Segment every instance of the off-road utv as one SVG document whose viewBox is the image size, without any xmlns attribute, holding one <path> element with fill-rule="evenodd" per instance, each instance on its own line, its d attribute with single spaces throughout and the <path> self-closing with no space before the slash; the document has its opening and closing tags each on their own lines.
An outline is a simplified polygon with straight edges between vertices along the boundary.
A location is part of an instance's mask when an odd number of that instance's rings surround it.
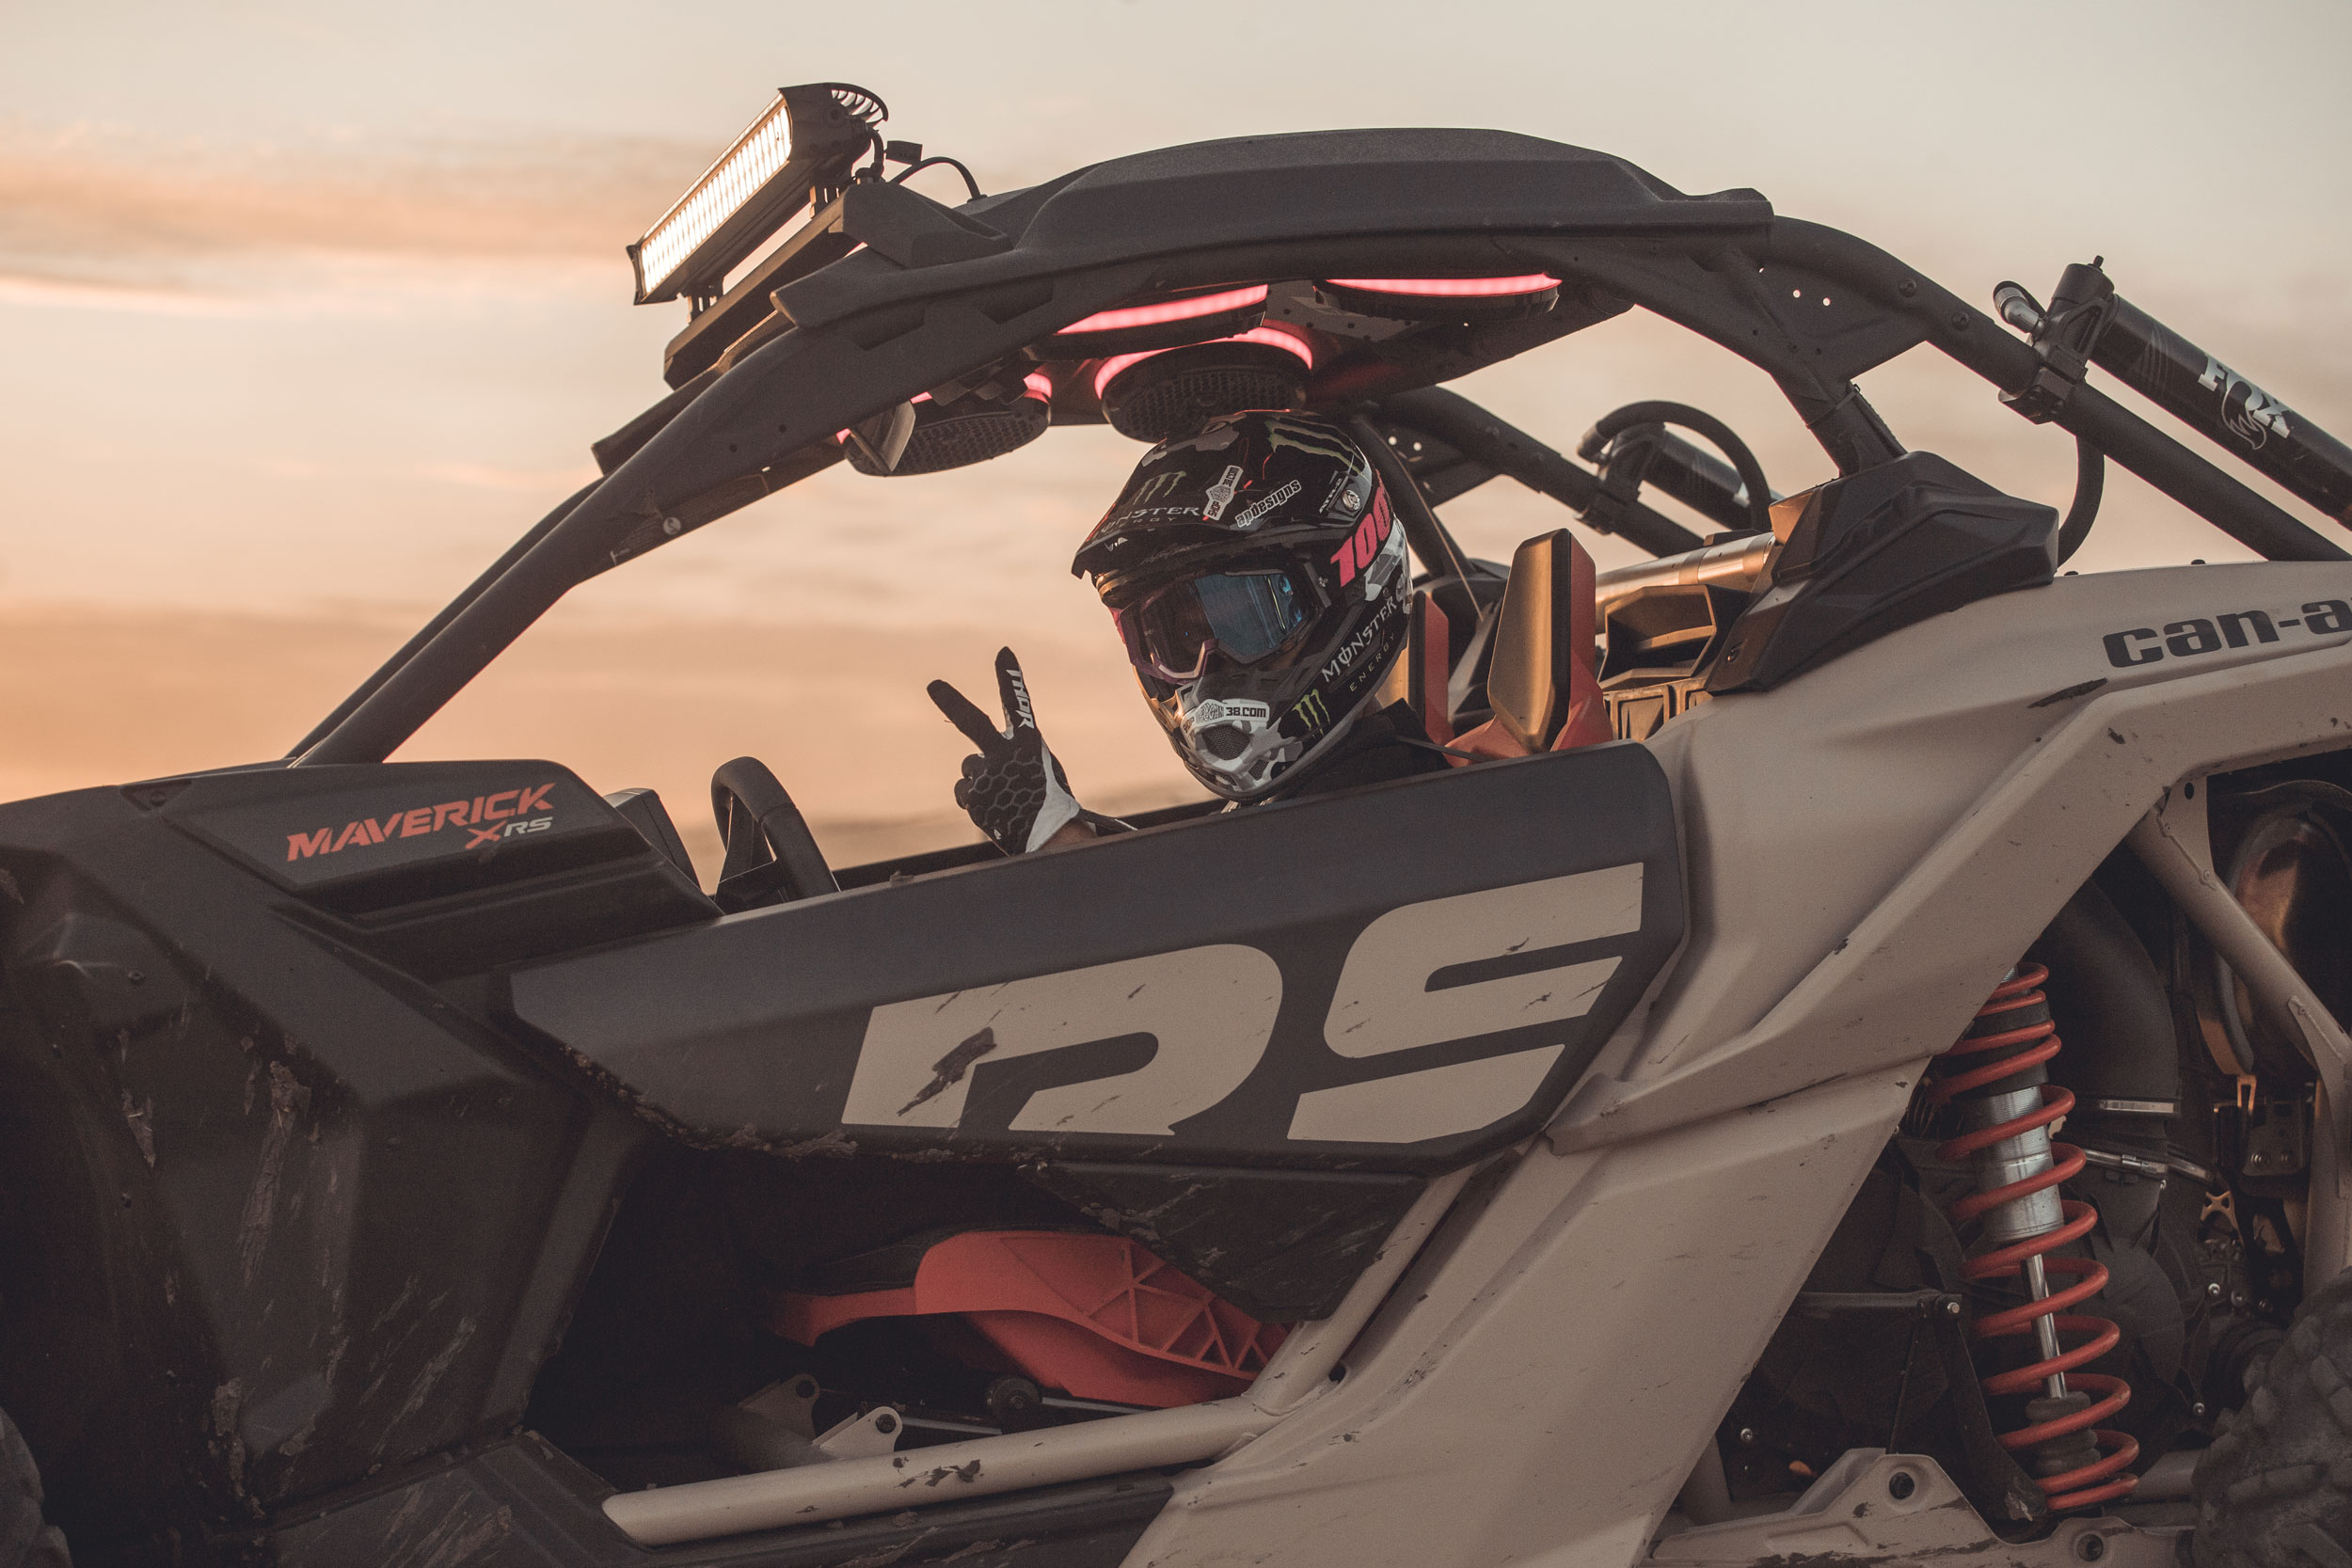
<svg viewBox="0 0 2352 1568">
<path fill-rule="evenodd" d="M 2100 391 L 2112 379 L 2339 523 L 2352 507 L 2352 453 L 2122 297 L 2095 262 L 1984 315 L 1892 256 L 1738 190 L 1691 198 L 1615 157 L 1493 131 L 1351 131 L 1179 146 L 948 207 L 908 186 L 869 93 L 792 88 L 634 250 L 642 300 L 690 299 L 660 403 L 595 447 L 603 475 L 545 518 L 283 759 L 0 807 L 0 1561 L 476 1568 L 1636 1564 L 2352 1562 L 2352 564 L 2341 546 Z M 1174 808 L 1094 846 L 1006 858 L 991 846 L 828 866 L 774 773 L 744 758 L 715 781 L 727 872 L 704 889 L 653 794 L 600 794 L 557 761 L 386 762 L 421 722 L 571 587 L 842 460 L 892 483 L 1095 420 L 1157 441 L 1235 409 L 1309 410 L 1371 450 L 1419 563 L 1416 635 L 1383 689 L 1441 742 L 1476 725 L 1508 738 L 1470 767 L 1248 809 Z M 1784 499 L 1732 431 L 1672 404 L 1620 408 L 1565 455 L 1441 386 L 1639 306 L 1698 332 L 1772 374 L 1839 477 Z M 1899 443 L 1854 378 L 1924 345 L 2078 442 L 2081 478 L 2065 515 Z M 2266 559 L 2266 563 L 2072 575 L 2112 460 Z M 1504 475 L 1658 558 L 1596 578 L 1568 527 L 1496 563 L 1463 558 L 1438 511 Z"/>
</svg>

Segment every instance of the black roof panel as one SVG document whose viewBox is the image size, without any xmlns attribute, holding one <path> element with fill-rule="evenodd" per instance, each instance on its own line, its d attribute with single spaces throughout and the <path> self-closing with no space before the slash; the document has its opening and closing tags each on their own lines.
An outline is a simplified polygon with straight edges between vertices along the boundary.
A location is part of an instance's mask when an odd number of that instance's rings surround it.
<svg viewBox="0 0 2352 1568">
<path fill-rule="evenodd" d="M 1158 241 L 1175 247 L 1330 236 L 1481 229 L 1507 231 L 1581 231 L 1761 225 L 1772 217 L 1769 202 L 1751 190 L 1691 198 L 1620 158 L 1512 133 L 1456 129 L 1392 129 L 1326 132 L 1224 139 L 1151 151 L 1101 164 L 1080 173 L 1049 198 L 1021 238 L 1024 246 L 1060 248 L 1110 244 L 1132 255 Z"/>
<path fill-rule="evenodd" d="M 1759 229 L 1773 218 L 1769 201 L 1752 189 L 1688 197 L 1619 157 L 1512 133 L 1456 129 L 1370 129 L 1231 138 L 1152 150 L 1095 165 L 1030 189 L 982 198 L 956 210 L 960 216 L 988 225 L 1013 242 L 991 255 L 907 269 L 869 248 L 784 288 L 778 296 L 795 323 L 821 326 L 867 308 L 1072 271 L 1237 245 L 1436 235 L 1587 234 Z"/>
</svg>

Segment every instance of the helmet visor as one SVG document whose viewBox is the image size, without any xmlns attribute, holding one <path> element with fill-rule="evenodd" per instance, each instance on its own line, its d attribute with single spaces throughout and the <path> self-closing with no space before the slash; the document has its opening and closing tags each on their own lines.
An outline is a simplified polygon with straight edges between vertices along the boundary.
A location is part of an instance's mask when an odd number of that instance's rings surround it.
<svg viewBox="0 0 2352 1568">
<path fill-rule="evenodd" d="M 1311 585 L 1283 567 L 1252 571 L 1205 574 L 1168 586 L 1112 614 L 1136 665 L 1166 681 L 1180 682 L 1199 677 L 1213 648 L 1236 664 L 1251 665 L 1279 651 L 1311 618 L 1316 600 Z"/>
</svg>

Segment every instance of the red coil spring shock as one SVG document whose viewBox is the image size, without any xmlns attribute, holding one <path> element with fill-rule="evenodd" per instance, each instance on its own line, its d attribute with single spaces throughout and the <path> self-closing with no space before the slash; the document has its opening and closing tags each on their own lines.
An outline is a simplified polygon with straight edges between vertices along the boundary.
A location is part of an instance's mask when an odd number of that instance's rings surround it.
<svg viewBox="0 0 2352 1568">
<path fill-rule="evenodd" d="M 2085 1167 L 2081 1149 L 2051 1141 L 2047 1130 L 2075 1104 L 2072 1092 L 2043 1081 L 2041 1068 L 2061 1050 L 2042 990 L 2047 970 L 2029 964 L 2013 971 L 1979 1011 L 1968 1032 L 1940 1060 L 1946 1069 L 1929 1089 L 1935 1105 L 1956 1104 L 1965 1130 L 1937 1148 L 1943 1161 L 1975 1160 L 1979 1191 L 1953 1203 L 1948 1212 L 1956 1227 L 1981 1218 L 1991 1249 L 1964 1262 L 1968 1281 L 2021 1278 L 2026 1302 L 1978 1318 L 1970 1330 L 1979 1340 L 2034 1337 L 2040 1359 L 1980 1379 L 1987 1395 L 2014 1395 L 2042 1386 L 2043 1395 L 2027 1402 L 2028 1426 L 1999 1435 L 2005 1449 L 2027 1454 L 2053 1511 L 2086 1508 L 2130 1494 L 2139 1479 L 2126 1471 L 2139 1451 L 2133 1437 L 2097 1425 L 2127 1405 L 2131 1388 L 2122 1378 L 2075 1370 L 2117 1346 L 2121 1330 L 2109 1320 L 2068 1311 L 2105 1289 L 2109 1272 L 2094 1260 L 2049 1255 L 2090 1231 L 2099 1217 L 2091 1204 L 2059 1197 L 2057 1189 Z M 2052 1293 L 2051 1275 L 2071 1277 L 2074 1282 Z M 2059 1336 L 2090 1336 L 2062 1350 Z"/>
</svg>

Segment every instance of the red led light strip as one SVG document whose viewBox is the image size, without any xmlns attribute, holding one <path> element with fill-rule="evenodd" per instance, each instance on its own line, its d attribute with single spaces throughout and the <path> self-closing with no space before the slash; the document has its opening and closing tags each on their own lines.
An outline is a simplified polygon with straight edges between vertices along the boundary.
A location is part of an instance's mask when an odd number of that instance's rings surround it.
<svg viewBox="0 0 2352 1568">
<path fill-rule="evenodd" d="M 1289 333 L 1267 327 L 1257 327 L 1237 335 L 1207 341 L 1211 343 L 1255 343 L 1277 347 L 1295 355 L 1311 371 L 1313 364 L 1312 349 L 1306 341 Z M 1116 356 L 1104 361 L 1095 375 L 1094 389 L 1098 400 L 1108 383 L 1125 370 L 1142 361 L 1176 350 L 1171 348 Z M 1183 347 L 1206 346 L 1196 344 Z"/>
<path fill-rule="evenodd" d="M 1355 279 L 1336 278 L 1321 280 L 1326 287 L 1414 297 L 1490 297 L 1537 293 L 1557 287 L 1559 280 L 1546 274 L 1506 277 L 1405 279 Z"/>
<path fill-rule="evenodd" d="M 1089 316 L 1060 330 L 1064 335 L 1124 330 L 1224 313 L 1262 304 L 1267 298 L 1268 287 L 1258 285 L 1209 294 L 1152 304 L 1109 309 Z"/>
</svg>

